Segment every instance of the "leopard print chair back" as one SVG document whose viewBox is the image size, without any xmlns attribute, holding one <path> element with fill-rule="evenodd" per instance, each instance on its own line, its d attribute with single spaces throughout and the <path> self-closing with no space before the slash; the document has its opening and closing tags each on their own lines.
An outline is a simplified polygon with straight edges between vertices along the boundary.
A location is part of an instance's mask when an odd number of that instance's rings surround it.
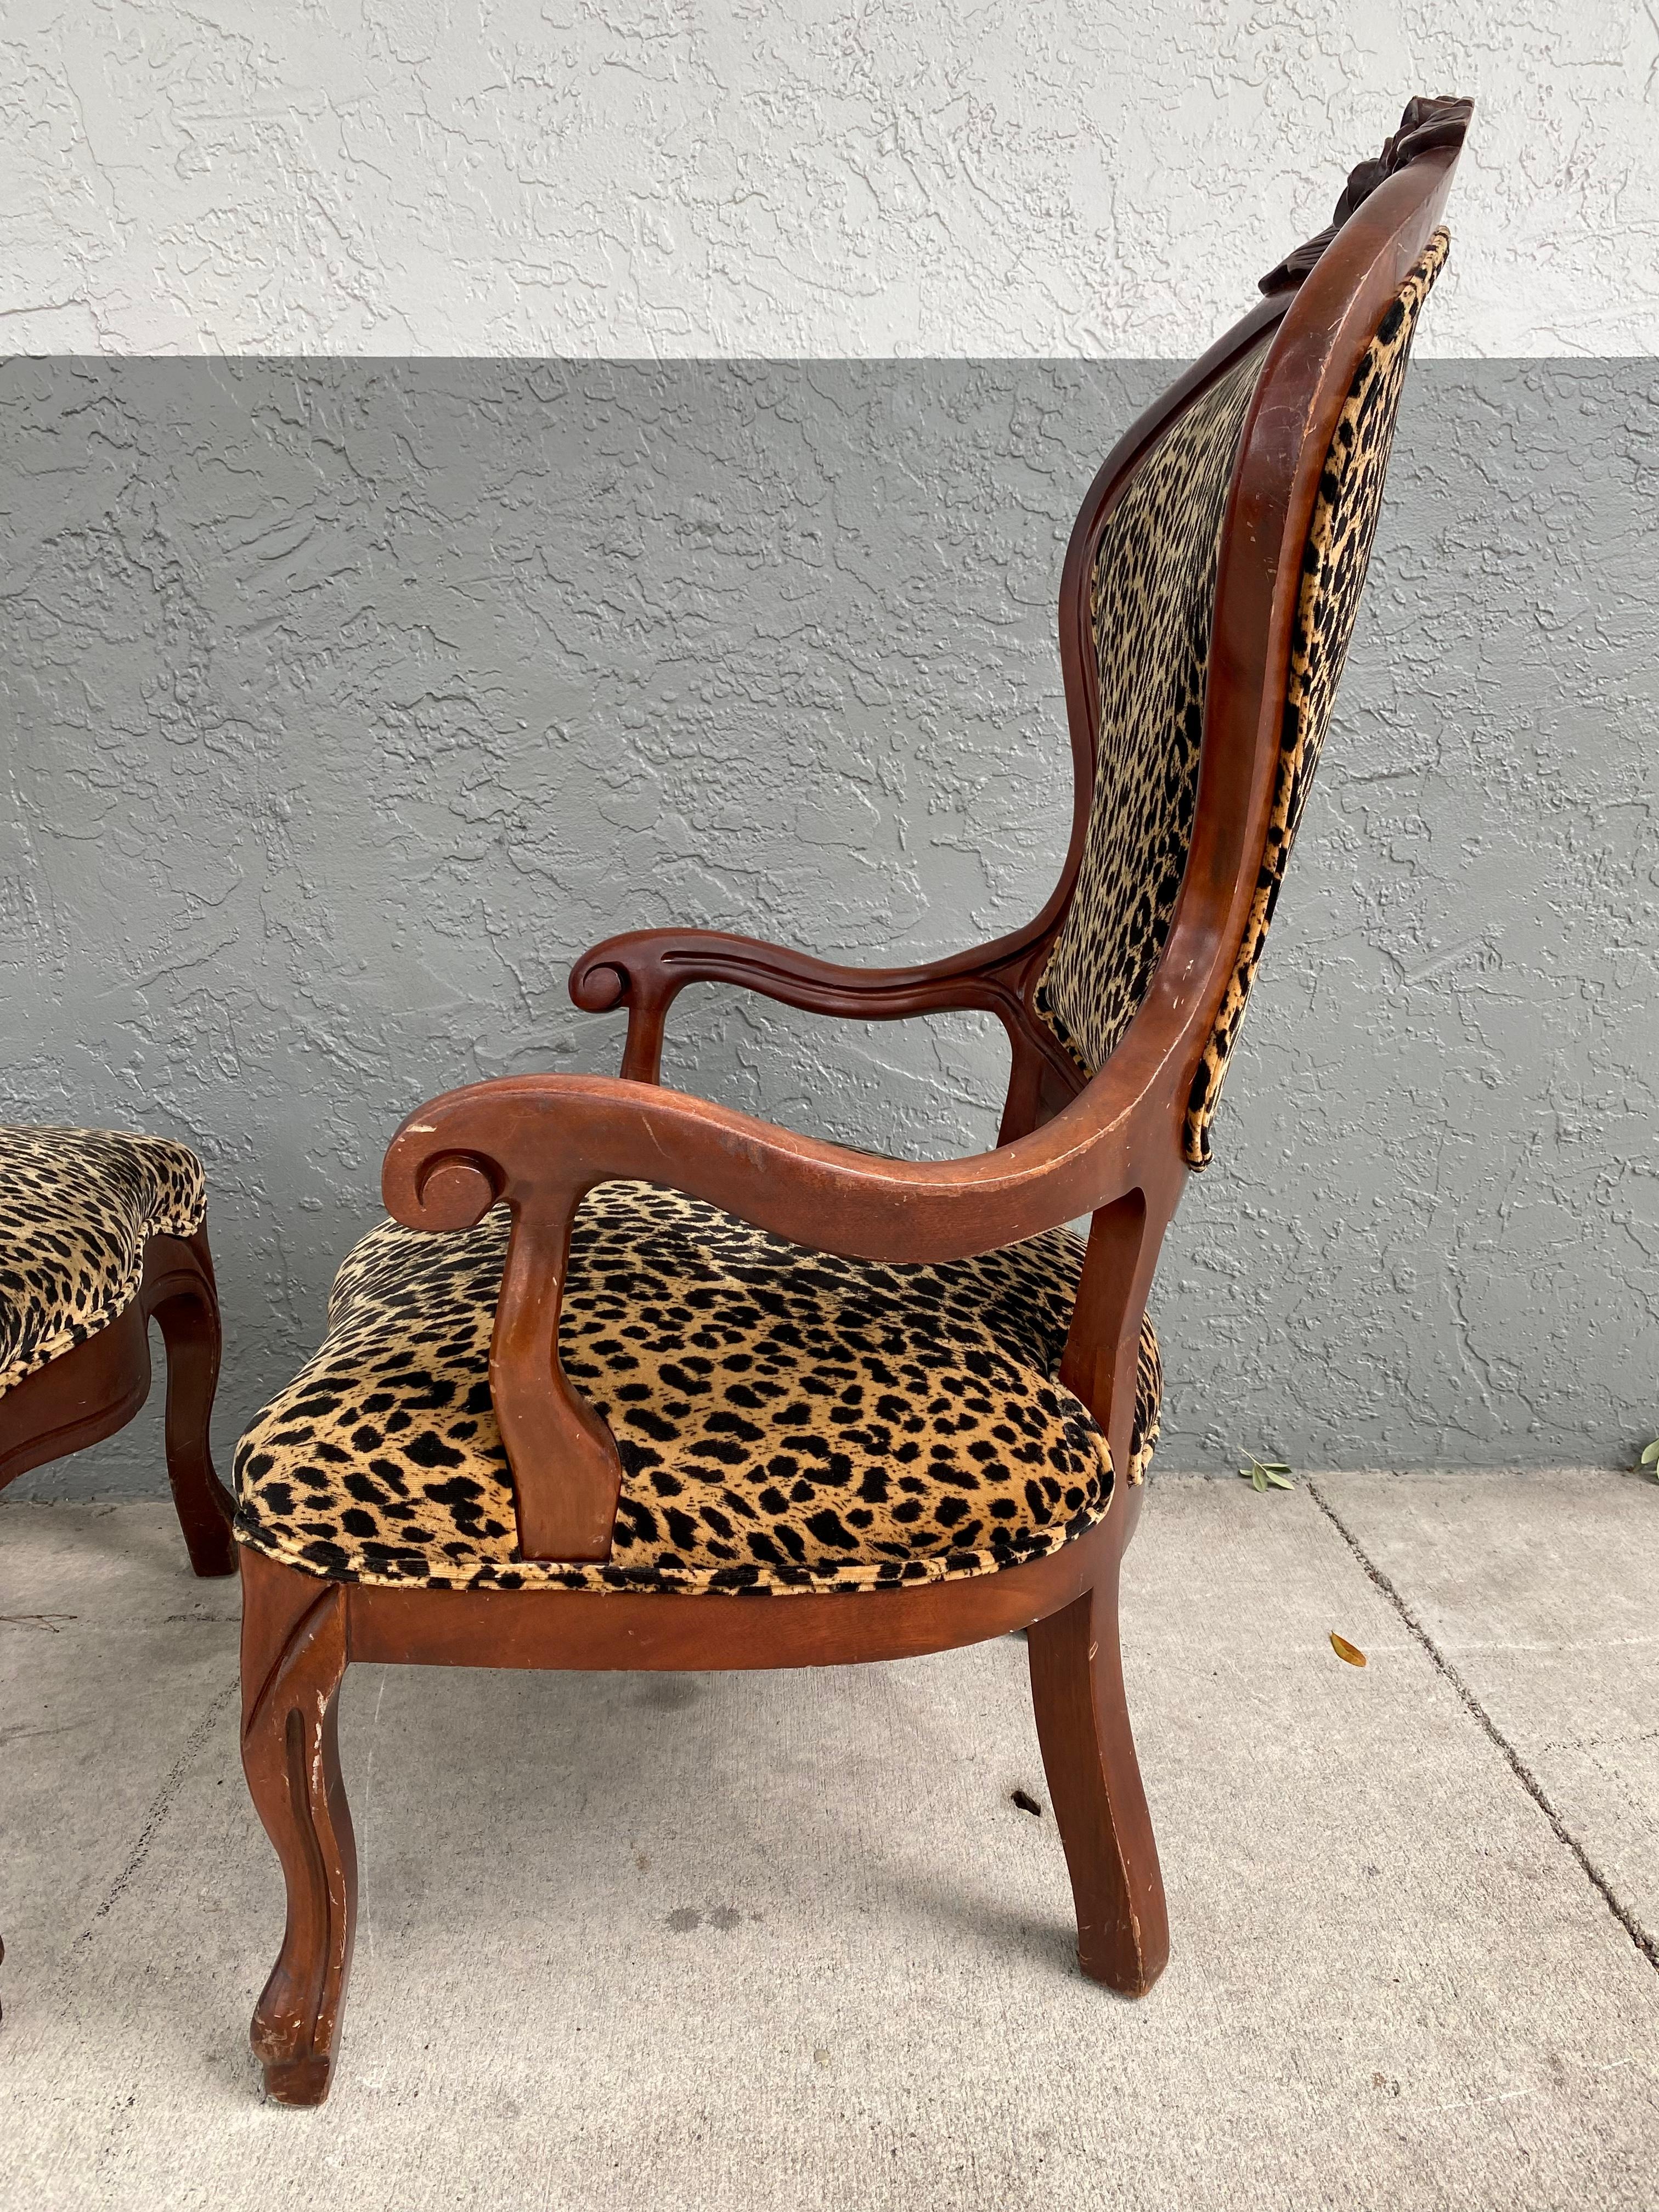
<svg viewBox="0 0 1659 2212">
<path fill-rule="evenodd" d="M 1356 619 L 1382 507 L 1384 481 L 1409 351 L 1419 311 L 1449 256 L 1449 233 L 1437 228 L 1366 349 L 1328 450 L 1303 557 L 1300 595 L 1292 633 L 1273 811 L 1249 921 L 1226 992 L 1193 1085 L 1187 1111 L 1183 1151 L 1190 1166 L 1204 1168 L 1211 1158 L 1211 1126 L 1330 720 Z"/>
<path fill-rule="evenodd" d="M 1206 697 L 1224 537 L 1256 396 L 1273 358 L 1291 334 L 1273 321 L 1196 387 L 1109 496 L 1085 570 L 1088 702 L 1094 736 L 1094 783 L 1074 891 L 1036 978 L 1031 1006 L 1084 1077 L 1097 1074 L 1124 1037 L 1144 1000 L 1169 937 L 1191 848 L 1206 723 Z M 1255 896 L 1231 976 L 1192 1085 L 1182 1137 L 1185 1158 L 1194 1168 L 1209 1163 L 1212 1119 L 1327 729 L 1355 620 L 1380 510 L 1384 477 L 1410 345 L 1419 311 L 1448 255 L 1444 228 L 1435 231 L 1365 346 L 1324 459 L 1302 561 L 1300 595 L 1290 638 L 1276 784 Z M 1263 286 L 1292 283 L 1302 273 L 1292 256 Z"/>
<path fill-rule="evenodd" d="M 1268 348 L 1265 337 L 1187 405 L 1125 483 L 1105 517 L 1090 572 L 1088 594 L 1097 742 L 1094 788 L 1082 866 L 1070 908 L 1038 982 L 1034 1004 L 1049 1029 L 1088 1076 L 1103 1067 L 1141 1004 L 1167 936 L 1192 837 L 1221 531 L 1246 416 Z"/>
</svg>

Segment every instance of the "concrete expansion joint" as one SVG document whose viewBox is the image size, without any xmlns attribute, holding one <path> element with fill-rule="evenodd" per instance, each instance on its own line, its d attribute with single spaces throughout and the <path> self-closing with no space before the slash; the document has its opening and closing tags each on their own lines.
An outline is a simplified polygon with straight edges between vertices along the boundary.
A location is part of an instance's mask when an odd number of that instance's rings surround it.
<svg viewBox="0 0 1659 2212">
<path fill-rule="evenodd" d="M 108 1917 L 142 1866 L 172 1807 L 174 1799 L 197 1758 L 225 1709 L 239 1693 L 240 1683 L 234 1676 L 216 1692 L 198 1721 L 150 1806 L 131 1849 L 106 1895 L 76 1941 L 77 1950 L 90 1942 L 100 1923 Z"/>
<path fill-rule="evenodd" d="M 1610 1881 L 1565 1823 L 1532 1771 L 1480 1701 L 1461 1674 L 1439 1647 L 1389 1577 L 1368 1553 L 1312 1478 L 1304 1478 L 1304 1487 L 1354 1557 L 1370 1583 L 1377 1589 L 1534 1801 L 1557 1838 L 1576 1861 L 1634 1946 L 1656 1972 L 1659 1972 L 1659 1942 L 1614 1891 Z"/>
</svg>

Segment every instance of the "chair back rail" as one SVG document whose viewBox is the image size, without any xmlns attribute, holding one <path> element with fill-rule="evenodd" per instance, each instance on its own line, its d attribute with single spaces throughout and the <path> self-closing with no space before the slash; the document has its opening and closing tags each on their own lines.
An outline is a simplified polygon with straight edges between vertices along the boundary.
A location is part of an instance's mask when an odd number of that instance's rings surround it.
<svg viewBox="0 0 1659 2212">
<path fill-rule="evenodd" d="M 1133 423 L 1109 456 L 1085 497 L 1071 536 L 1060 586 L 1059 641 L 1073 765 L 1073 816 L 1068 850 L 1054 890 L 1023 942 L 1019 992 L 1030 1038 L 1024 1054 L 1017 1043 L 1000 1141 L 1009 1142 L 1067 1104 L 1091 1079 L 1089 1069 L 1055 1064 L 1050 1030 L 1033 1004 L 1038 981 L 1075 900 L 1096 796 L 1102 726 L 1090 583 L 1112 509 L 1159 440 L 1264 340 L 1269 341 L 1240 442 L 1218 551 L 1196 799 L 1186 869 L 1159 963 L 1137 1015 L 1189 1010 L 1194 1073 L 1226 990 L 1225 966 L 1241 946 L 1266 841 L 1289 674 L 1291 629 L 1318 482 L 1351 382 L 1380 323 L 1435 232 L 1473 107 L 1467 100 L 1413 100 L 1380 158 L 1352 171 L 1330 227 L 1262 278 L 1263 297 Z"/>
</svg>

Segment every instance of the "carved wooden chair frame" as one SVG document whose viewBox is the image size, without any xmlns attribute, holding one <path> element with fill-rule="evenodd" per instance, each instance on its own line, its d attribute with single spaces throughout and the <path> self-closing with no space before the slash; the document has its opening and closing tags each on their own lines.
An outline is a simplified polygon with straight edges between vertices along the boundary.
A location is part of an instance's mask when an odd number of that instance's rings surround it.
<svg viewBox="0 0 1659 2212">
<path fill-rule="evenodd" d="M 122 1429 L 146 1403 L 152 1378 L 149 1326 L 153 1319 L 161 1328 L 167 1359 L 165 1450 L 173 1502 L 193 1571 L 199 1577 L 227 1576 L 236 1570 L 236 1547 L 230 1534 L 234 1505 L 212 1466 L 209 1430 L 221 1358 L 221 1322 L 211 1257 L 204 1229 L 188 1238 L 157 1233 L 145 1243 L 141 1283 L 135 1297 L 100 1331 L 0 1393 L 0 1491 L 27 1470 L 71 1454 Z"/>
<path fill-rule="evenodd" d="M 489 1367 L 525 1556 L 568 1561 L 606 1558 L 621 1478 L 615 1442 L 560 1369 L 557 1319 L 574 1213 L 589 1189 L 623 1177 L 672 1186 L 799 1245 L 882 1262 L 940 1261 L 983 1253 L 1089 1215 L 1092 1226 L 1060 1377 L 1102 1425 L 1117 1470 L 1128 1469 L 1141 1321 L 1162 1239 L 1184 1184 L 1183 1128 L 1190 1091 L 1242 944 L 1270 821 L 1301 565 L 1322 464 L 1356 368 L 1435 228 L 1465 131 L 1468 102 L 1413 102 L 1381 159 L 1354 171 L 1331 229 L 1270 272 L 1260 302 L 1133 426 L 1099 471 L 1079 514 L 1062 574 L 1059 629 L 1076 782 L 1071 847 L 1054 894 L 1028 927 L 957 957 L 904 969 L 856 969 L 730 934 L 670 927 L 612 937 L 576 962 L 569 988 L 582 1009 L 628 1011 L 622 1078 L 550 1074 L 483 1082 L 432 1100 L 403 1123 L 385 1156 L 383 1195 L 397 1220 L 435 1232 L 467 1229 L 504 1200 L 513 1224 Z M 865 1662 L 935 1652 L 1026 1627 L 1037 1730 L 1074 1893 L 1083 1972 L 1130 1996 L 1149 1990 L 1167 1961 L 1169 1933 L 1159 1865 L 1125 1704 L 1118 1632 L 1119 1569 L 1142 1498 L 1121 1474 L 1105 1519 L 1056 1553 L 988 1575 L 859 1593 L 775 1597 L 558 1590 L 456 1590 L 325 1582 L 245 1547 L 244 1758 L 250 1786 L 287 1878 L 287 1932 L 252 2027 L 270 2094 L 298 2104 L 325 2096 L 353 1938 L 356 1858 L 336 1745 L 336 1694 L 349 1661 L 586 1669 L 775 1668 Z M 1275 331 L 1249 412 L 1224 524 L 1191 852 L 1165 946 L 1143 1004 L 1105 1066 L 1085 1080 L 1033 1011 L 1032 992 L 1076 887 L 1094 787 L 1097 737 L 1088 581 L 1103 520 L 1120 485 L 1187 401 Z M 971 1158 L 918 1164 L 858 1153 L 659 1086 L 663 1026 L 677 993 L 692 981 L 725 982 L 811 1012 L 871 1021 L 969 1007 L 994 1012 L 1008 1034 L 1012 1069 L 997 1149 Z"/>
</svg>

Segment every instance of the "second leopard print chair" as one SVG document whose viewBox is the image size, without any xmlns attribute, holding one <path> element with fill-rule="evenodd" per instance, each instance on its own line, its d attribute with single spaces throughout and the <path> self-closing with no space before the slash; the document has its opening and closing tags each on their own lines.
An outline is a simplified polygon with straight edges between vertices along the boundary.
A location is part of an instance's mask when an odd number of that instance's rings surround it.
<svg viewBox="0 0 1659 2212">
<path fill-rule="evenodd" d="M 1188 1171 L 1207 1161 L 1217 1099 L 1328 719 L 1364 574 L 1413 326 L 1448 250 L 1439 220 L 1470 110 L 1462 100 L 1413 101 L 1381 158 L 1353 172 L 1330 229 L 1269 272 L 1258 303 L 1119 443 L 1084 501 L 1061 580 L 1059 624 L 1078 791 L 1072 847 L 1056 892 L 1028 928 L 951 960 L 864 971 L 692 928 L 634 933 L 596 946 L 572 972 L 579 1006 L 628 1012 L 623 1079 L 545 1076 L 478 1083 L 421 1106 L 392 1139 L 382 1176 L 388 1213 L 340 1269 L 321 1349 L 248 1430 L 238 1454 L 246 1773 L 287 1878 L 288 1928 L 252 2028 L 271 2095 L 311 2104 L 327 2093 L 356 1910 L 354 1848 L 336 1741 L 336 1695 L 349 1660 L 591 1668 L 772 1668 L 908 1656 L 1027 1627 L 1037 1731 L 1073 1885 L 1083 1971 L 1132 1996 L 1152 1987 L 1169 1949 L 1161 1875 L 1124 1702 L 1117 1620 L 1119 1571 L 1158 1425 L 1159 1359 L 1146 1305 L 1161 1242 Z M 922 1165 L 845 1150 L 659 1087 L 662 1025 L 677 992 L 702 980 L 859 1020 L 979 1007 L 1003 1021 L 1013 1062 L 998 1148 L 980 1157 Z M 1088 1215 L 1086 1246 L 1062 1225 Z"/>
<path fill-rule="evenodd" d="M 193 1571 L 204 1577 L 234 1571 L 230 1498 L 212 1468 L 208 1428 L 220 1361 L 221 1330 L 216 1283 L 205 1233 L 206 1185 L 201 1162 L 181 1144 L 136 1133 L 28 1125 L 0 1127 L 0 1490 L 26 1471 L 70 1455 L 120 1430 L 144 1404 L 151 1378 L 149 1322 L 159 1323 L 167 1358 L 165 1449 L 173 1496 Z"/>
</svg>

